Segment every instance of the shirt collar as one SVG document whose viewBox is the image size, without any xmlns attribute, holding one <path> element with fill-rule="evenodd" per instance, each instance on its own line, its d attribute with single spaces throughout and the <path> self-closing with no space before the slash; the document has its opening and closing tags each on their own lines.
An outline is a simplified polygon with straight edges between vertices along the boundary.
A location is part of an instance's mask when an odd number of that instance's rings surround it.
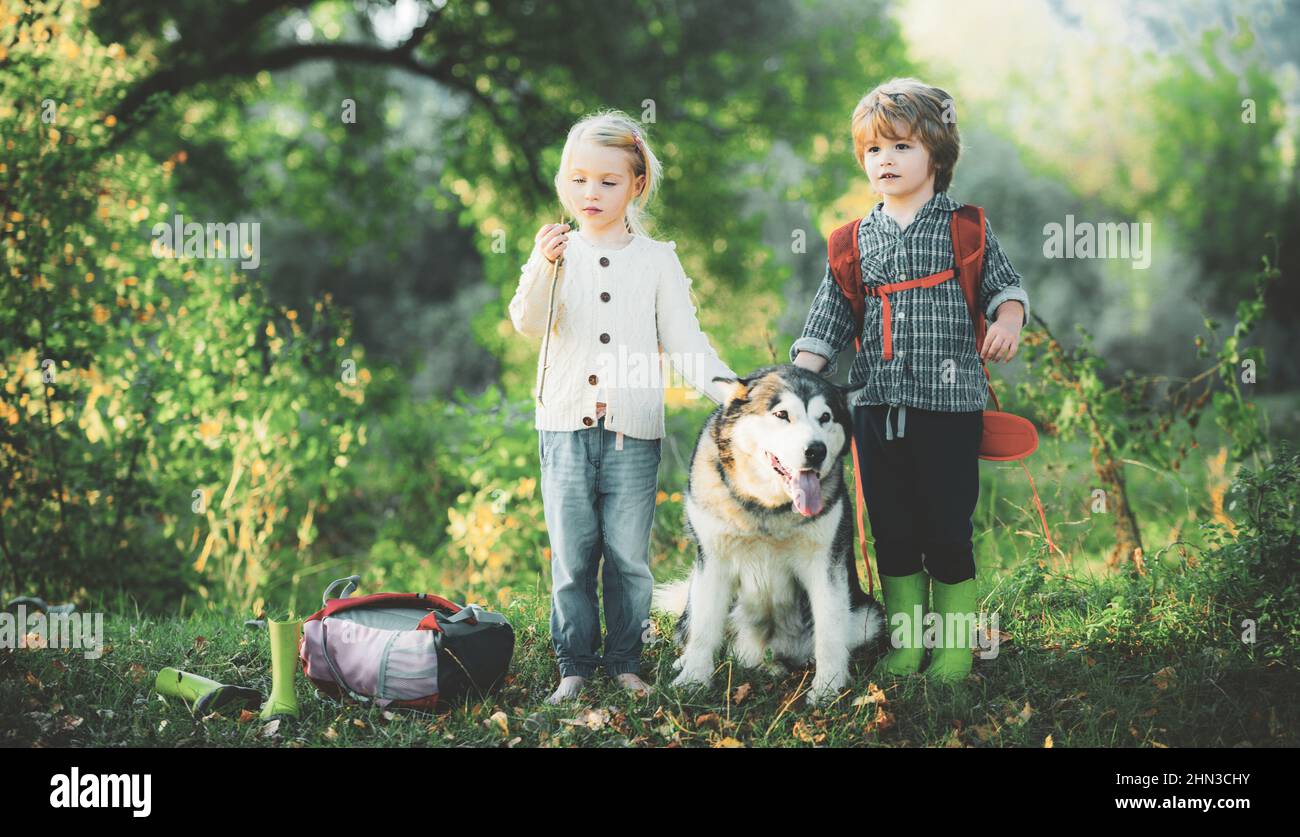
<svg viewBox="0 0 1300 837">
<path fill-rule="evenodd" d="M 913 220 L 919 220 L 930 212 L 939 211 L 953 212 L 959 209 L 961 205 L 949 197 L 946 192 L 936 192 L 917 212 Z M 883 201 L 877 203 L 864 221 L 868 225 L 876 223 L 883 214 Z"/>
</svg>

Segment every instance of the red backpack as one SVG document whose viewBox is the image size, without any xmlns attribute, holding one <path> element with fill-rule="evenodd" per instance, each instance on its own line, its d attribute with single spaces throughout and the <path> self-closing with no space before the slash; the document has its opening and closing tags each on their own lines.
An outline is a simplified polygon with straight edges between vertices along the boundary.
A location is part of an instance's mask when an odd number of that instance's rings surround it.
<svg viewBox="0 0 1300 837">
<path fill-rule="evenodd" d="M 349 697 L 359 703 L 431 710 L 463 699 L 489 694 L 503 683 L 514 649 L 514 631 L 503 615 L 472 604 L 463 606 L 431 593 L 381 593 L 351 597 L 361 577 L 355 575 L 330 583 L 321 599 L 325 606 L 305 620 L 299 648 L 300 663 L 307 677 L 321 692 L 337 698 Z M 336 598 L 330 595 L 342 583 L 343 594 Z"/>
<path fill-rule="evenodd" d="M 952 213 L 951 231 L 954 253 L 954 267 L 928 276 L 872 287 L 867 286 L 862 275 L 858 235 L 861 219 L 842 225 L 831 234 L 828 243 L 828 258 L 833 277 L 850 306 L 854 320 L 855 351 L 862 352 L 861 340 L 867 295 L 881 299 L 883 340 L 882 360 L 893 361 L 890 296 L 894 293 L 922 287 L 933 287 L 954 278 L 960 283 L 973 324 L 977 350 L 986 337 L 986 320 L 977 303 L 984 258 L 985 227 L 984 213 L 981 207 L 967 204 Z M 996 409 L 982 413 L 984 426 L 979 455 L 981 459 L 996 461 L 1020 461 L 1029 480 L 1048 544 L 1054 551 L 1061 552 L 1053 541 L 1035 485 L 1023 460 L 1037 449 L 1037 433 L 1032 423 L 1025 418 L 1001 411 L 986 363 L 981 362 Z M 858 536 L 871 593 L 875 591 L 865 536 L 863 491 L 855 437 L 852 442 L 855 479 Z"/>
</svg>

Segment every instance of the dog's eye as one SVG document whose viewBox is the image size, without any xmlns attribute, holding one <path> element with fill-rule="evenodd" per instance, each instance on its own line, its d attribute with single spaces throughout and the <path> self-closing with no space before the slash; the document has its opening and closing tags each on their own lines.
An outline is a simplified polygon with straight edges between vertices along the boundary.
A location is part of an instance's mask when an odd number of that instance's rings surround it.
<svg viewBox="0 0 1300 837">
<path fill-rule="evenodd" d="M 781 410 L 774 413 L 773 415 L 781 420 L 788 421 L 788 414 L 786 410 Z"/>
<path fill-rule="evenodd" d="M 820 423 L 825 424 L 830 420 L 831 416 L 829 413 L 825 413 L 819 418 Z"/>
</svg>

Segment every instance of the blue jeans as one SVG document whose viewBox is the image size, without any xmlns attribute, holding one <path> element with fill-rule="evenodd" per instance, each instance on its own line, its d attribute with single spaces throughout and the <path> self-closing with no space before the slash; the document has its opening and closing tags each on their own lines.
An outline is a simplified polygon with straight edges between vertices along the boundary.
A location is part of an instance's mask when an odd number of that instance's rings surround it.
<svg viewBox="0 0 1300 837">
<path fill-rule="evenodd" d="M 658 482 L 661 441 L 625 437 L 623 450 L 615 450 L 616 433 L 605 429 L 603 417 L 592 427 L 577 431 L 538 431 L 542 498 L 551 547 L 552 589 L 551 635 L 561 675 L 590 677 L 602 662 L 608 674 L 639 673 L 643 631 L 648 627 L 653 583 L 649 562 L 649 546 Z M 597 595 L 597 576 L 602 553 L 604 557 L 602 576 L 606 627 L 604 657 L 599 656 L 600 624 Z"/>
</svg>

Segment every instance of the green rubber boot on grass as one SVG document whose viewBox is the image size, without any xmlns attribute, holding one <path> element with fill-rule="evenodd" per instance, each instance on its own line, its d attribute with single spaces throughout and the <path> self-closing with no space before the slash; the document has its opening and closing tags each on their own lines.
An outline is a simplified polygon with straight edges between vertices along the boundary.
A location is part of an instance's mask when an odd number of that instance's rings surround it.
<svg viewBox="0 0 1300 837">
<path fill-rule="evenodd" d="M 155 689 L 161 695 L 180 698 L 193 706 L 193 712 L 203 716 L 229 705 L 248 705 L 255 706 L 263 700 L 260 692 L 250 688 L 224 684 L 196 674 L 167 667 L 160 670 L 155 679 Z"/>
<path fill-rule="evenodd" d="M 923 628 L 913 630 L 913 624 L 927 612 L 927 605 L 929 577 L 923 570 L 914 574 L 900 577 L 880 575 L 886 611 L 886 630 L 891 638 L 891 649 L 876 669 L 879 673 L 895 676 L 903 676 L 918 672 L 924 653 L 924 646 L 914 641 Z M 893 636 L 900 624 L 895 617 L 904 617 L 901 621 L 902 647 L 894 647 Z"/>
<path fill-rule="evenodd" d="M 298 718 L 299 711 L 295 688 L 295 677 L 299 660 L 298 656 L 302 622 L 297 620 L 278 622 L 268 618 L 267 622 L 271 645 L 272 693 L 261 709 L 261 719 L 268 721 L 278 717 Z"/>
<path fill-rule="evenodd" d="M 932 579 L 932 610 L 941 617 L 943 630 L 936 640 L 930 663 L 924 675 L 933 682 L 952 684 L 963 682 L 971 672 L 977 598 L 975 578 L 953 584 L 948 584 Z M 948 636 L 955 633 L 951 641 Z"/>
</svg>

